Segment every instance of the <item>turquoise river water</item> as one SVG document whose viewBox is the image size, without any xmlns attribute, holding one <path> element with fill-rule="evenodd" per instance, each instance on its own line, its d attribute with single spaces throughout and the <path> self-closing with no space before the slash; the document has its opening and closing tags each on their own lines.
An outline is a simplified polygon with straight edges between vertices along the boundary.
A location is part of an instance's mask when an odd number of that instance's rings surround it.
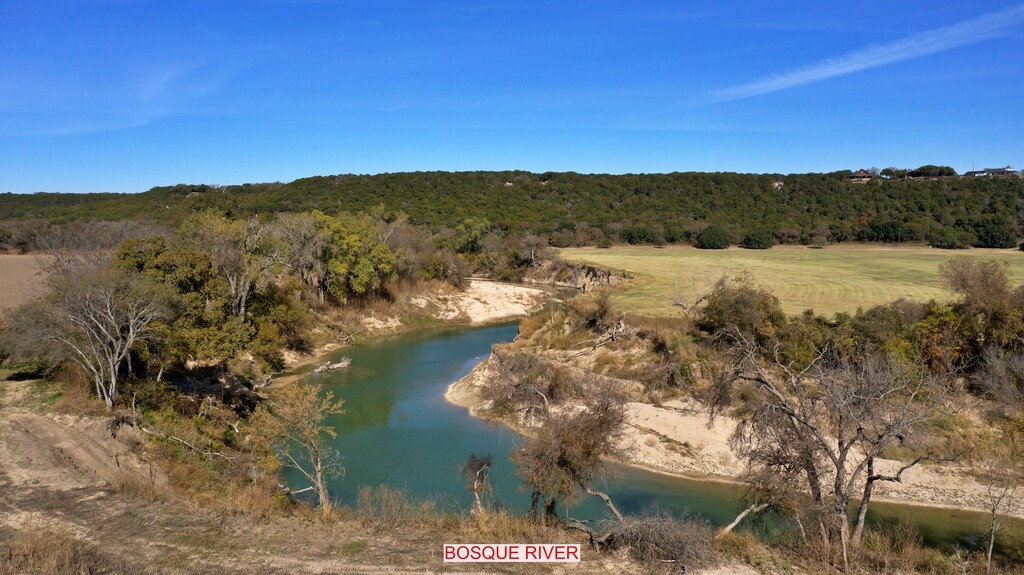
<svg viewBox="0 0 1024 575">
<path fill-rule="evenodd" d="M 512 509 L 528 510 L 529 496 L 521 488 L 507 454 L 521 439 L 514 431 L 470 417 L 466 409 L 448 403 L 443 396 L 448 385 L 467 374 L 477 363 L 487 357 L 493 344 L 511 341 L 518 331 L 515 323 L 481 328 L 420 332 L 388 338 L 341 351 L 335 357 L 349 356 L 352 360 L 351 368 L 326 374 L 308 374 L 345 401 L 346 413 L 331 420 L 337 431 L 336 447 L 342 455 L 346 474 L 332 483 L 332 493 L 342 504 L 353 504 L 359 486 L 383 484 L 405 488 L 411 496 L 432 498 L 468 510 L 470 499 L 457 469 L 470 453 L 494 455 L 494 502 Z M 737 515 L 742 488 L 728 484 L 679 478 L 614 464 L 605 488 L 623 512 L 639 512 L 652 507 L 700 516 L 716 525 L 724 525 Z M 868 519 L 874 523 L 905 521 L 916 525 L 927 544 L 947 548 L 955 544 L 974 549 L 980 542 L 987 522 L 984 515 L 972 512 L 874 503 Z M 605 506 L 593 497 L 568 511 L 572 517 L 598 520 L 605 517 Z M 1020 521 L 1006 526 L 1009 548 L 1022 546 L 1024 527 Z M 297 476 L 288 477 L 296 487 L 304 486 Z"/>
</svg>

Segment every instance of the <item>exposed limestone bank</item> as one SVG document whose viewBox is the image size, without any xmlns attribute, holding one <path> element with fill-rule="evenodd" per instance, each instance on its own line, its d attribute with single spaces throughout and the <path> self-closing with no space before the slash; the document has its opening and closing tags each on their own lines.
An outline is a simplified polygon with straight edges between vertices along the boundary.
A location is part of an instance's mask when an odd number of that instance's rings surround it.
<svg viewBox="0 0 1024 575">
<path fill-rule="evenodd" d="M 371 337 L 389 336 L 417 329 L 416 321 L 427 317 L 442 324 L 478 326 L 512 320 L 526 316 L 542 308 L 557 293 L 552 283 L 527 285 L 476 278 L 470 280 L 466 288 L 461 290 L 446 285 L 432 292 L 409 297 L 398 305 L 392 313 L 370 313 L 359 320 L 362 332 Z M 300 371 L 310 366 L 324 362 L 330 355 L 347 346 L 348 342 L 331 341 L 319 346 L 310 353 L 302 354 L 290 351 L 284 351 L 285 363 L 291 374 L 273 378 L 277 384 L 293 382 L 301 377 Z"/>
<path fill-rule="evenodd" d="M 736 420 L 719 416 L 711 426 L 706 414 L 691 402 L 672 400 L 658 406 L 635 402 L 627 403 L 627 428 L 623 446 L 626 455 L 621 463 L 665 474 L 694 479 L 734 483 L 742 476 L 745 466 L 735 455 L 729 445 L 729 438 L 736 426 Z M 933 465 L 920 465 L 904 473 L 902 483 L 878 482 L 872 501 L 922 506 L 988 512 L 989 508 L 986 486 L 975 478 L 967 466 Z M 474 417 L 488 419 L 482 389 L 499 376 L 491 355 L 463 378 L 450 385 L 445 394 L 446 401 L 467 408 Z M 885 474 L 895 473 L 902 463 L 892 460 L 876 460 L 876 471 Z M 1009 514 L 1024 519 L 1024 501 L 1018 499 Z M 502 420 L 505 424 L 520 432 L 529 432 L 529 428 L 522 422 Z"/>
<path fill-rule="evenodd" d="M 630 279 L 629 275 L 624 272 L 611 270 L 584 263 L 557 261 L 546 261 L 528 274 L 524 281 L 530 283 L 535 283 L 552 285 L 580 290 L 585 292 L 618 285 Z"/>
</svg>

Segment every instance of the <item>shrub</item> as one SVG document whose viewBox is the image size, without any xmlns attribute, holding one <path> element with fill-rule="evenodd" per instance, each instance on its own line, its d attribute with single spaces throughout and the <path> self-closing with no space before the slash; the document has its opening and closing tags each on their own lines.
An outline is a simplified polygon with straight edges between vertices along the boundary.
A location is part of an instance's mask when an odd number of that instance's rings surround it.
<svg viewBox="0 0 1024 575">
<path fill-rule="evenodd" d="M 649 565 L 662 565 L 669 561 L 677 572 L 687 572 L 691 569 L 709 566 L 715 562 L 712 531 L 709 525 L 702 521 L 683 519 L 676 519 L 666 514 L 657 513 L 639 517 L 629 517 L 612 529 L 611 549 L 628 547 L 630 555 L 636 560 Z"/>
<path fill-rule="evenodd" d="M 724 330 L 737 330 L 746 337 L 753 337 L 762 343 L 776 336 L 776 330 L 785 323 L 785 317 L 778 298 L 766 290 L 756 287 L 750 278 L 742 276 L 731 280 L 726 278 L 719 279 L 704 307 L 699 311 L 697 327 L 712 333 Z"/>
<path fill-rule="evenodd" d="M 655 244 L 664 242 L 663 237 L 647 226 L 637 225 L 633 225 L 623 229 L 621 233 L 621 239 L 626 242 L 632 245 L 646 243 L 650 243 Z"/>
<path fill-rule="evenodd" d="M 674 243 L 686 240 L 686 231 L 680 226 L 675 224 L 665 225 L 664 236 L 665 241 L 669 243 Z"/>
<path fill-rule="evenodd" d="M 772 233 L 767 230 L 756 230 L 747 233 L 741 242 L 740 246 L 747 249 L 770 249 L 774 244 L 774 239 Z"/>
<path fill-rule="evenodd" d="M 931 247 L 943 249 L 966 249 L 977 240 L 971 232 L 962 228 L 948 227 L 944 227 L 939 229 L 930 236 L 928 243 Z"/>
<path fill-rule="evenodd" d="M 604 331 L 610 323 L 611 309 L 610 294 L 606 289 L 589 294 L 585 294 L 569 300 L 567 308 L 571 316 L 575 318 L 580 326 L 592 331 L 599 332 Z"/>
<path fill-rule="evenodd" d="M 393 488 L 384 483 L 375 487 L 367 485 L 361 486 L 357 492 L 355 510 L 362 523 L 368 527 L 386 530 L 392 530 L 400 526 L 424 521 L 437 515 L 437 504 L 431 499 L 417 499 L 410 496 L 405 488 Z"/>
<path fill-rule="evenodd" d="M 716 225 L 710 225 L 697 235 L 696 247 L 702 249 L 727 249 L 731 243 L 730 233 L 723 227 Z"/>
<path fill-rule="evenodd" d="M 907 226 L 904 222 L 895 220 L 875 220 L 860 230 L 857 234 L 857 239 L 861 241 L 894 243 L 917 240 L 919 236 L 913 228 Z"/>
</svg>

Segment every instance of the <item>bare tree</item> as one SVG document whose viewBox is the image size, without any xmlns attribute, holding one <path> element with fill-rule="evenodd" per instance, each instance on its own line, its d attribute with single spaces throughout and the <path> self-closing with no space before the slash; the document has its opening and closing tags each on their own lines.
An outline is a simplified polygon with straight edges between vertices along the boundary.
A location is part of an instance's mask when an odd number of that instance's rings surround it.
<svg viewBox="0 0 1024 575">
<path fill-rule="evenodd" d="M 992 558 L 998 532 L 1018 499 L 1021 484 L 1024 479 L 1024 465 L 1021 460 L 1024 453 L 1024 427 L 1020 423 L 1009 428 L 989 448 L 981 464 L 982 477 L 986 488 L 985 492 L 989 518 L 988 539 L 986 549 L 986 575 L 991 572 Z"/>
<path fill-rule="evenodd" d="M 343 400 L 335 400 L 332 392 L 324 392 L 320 383 L 312 383 L 276 390 L 269 402 L 259 405 L 249 420 L 249 427 L 253 438 L 275 452 L 283 466 L 295 469 L 307 479 L 317 494 L 320 510 L 325 514 L 329 514 L 333 508 L 328 487 L 328 480 L 343 475 L 344 469 L 340 462 L 340 454 L 328 444 L 337 434 L 330 422 L 331 417 L 343 414 Z"/>
<path fill-rule="evenodd" d="M 119 372 L 134 346 L 154 337 L 158 322 L 171 318 L 173 296 L 168 289 L 139 274 L 107 270 L 84 275 L 76 275 L 55 280 L 47 294 L 15 310 L 8 319 L 8 328 L 4 333 L 7 348 L 16 356 L 57 361 L 70 360 L 80 365 L 93 380 L 98 397 L 111 409 L 116 398 Z"/>
<path fill-rule="evenodd" d="M 460 474 L 466 478 L 467 482 L 467 487 L 474 498 L 472 510 L 473 515 L 482 515 L 484 511 L 482 498 L 490 489 L 490 481 L 489 474 L 493 464 L 493 455 L 481 456 L 474 454 L 470 454 L 465 463 L 459 467 Z"/>
<path fill-rule="evenodd" d="M 841 544 L 845 564 L 847 544 L 859 544 L 874 487 L 879 482 L 900 482 L 905 471 L 935 456 L 935 451 L 923 441 L 923 426 L 938 416 L 946 385 L 940 378 L 921 373 L 920 369 L 882 356 L 853 360 L 826 349 L 800 370 L 780 359 L 778 349 L 765 350 L 735 331 L 729 365 L 720 371 L 709 395 L 713 415 L 737 397 L 736 386 L 747 386 L 748 392 L 742 409 L 743 415 L 731 442 L 752 469 L 773 475 L 803 477 L 815 506 L 823 513 L 818 522 L 824 540 Z M 884 449 L 897 445 L 914 449 L 921 455 L 889 472 L 881 472 L 876 465 Z M 845 512 L 858 493 L 860 501 L 852 525 Z"/>
<path fill-rule="evenodd" d="M 287 253 L 286 261 L 288 266 L 298 277 L 305 286 L 316 291 L 320 306 L 325 303 L 330 276 L 328 265 L 331 239 L 330 233 L 319 225 L 317 218 L 312 213 L 283 213 L 278 214 L 274 231 Z"/>
</svg>

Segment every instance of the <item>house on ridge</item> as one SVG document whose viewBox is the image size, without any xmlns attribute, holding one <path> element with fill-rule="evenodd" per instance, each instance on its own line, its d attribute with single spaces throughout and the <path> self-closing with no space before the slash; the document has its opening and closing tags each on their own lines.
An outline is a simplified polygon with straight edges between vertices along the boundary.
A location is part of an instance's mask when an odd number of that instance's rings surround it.
<svg viewBox="0 0 1024 575">
<path fill-rule="evenodd" d="M 965 172 L 962 177 L 994 177 L 1015 176 L 1019 175 L 1019 171 L 1014 170 L 1010 165 L 1003 168 L 986 168 L 982 170 Z"/>
<path fill-rule="evenodd" d="M 851 175 L 848 179 L 853 183 L 863 183 L 869 181 L 874 177 L 872 173 L 863 169 L 859 169 Z"/>
</svg>

